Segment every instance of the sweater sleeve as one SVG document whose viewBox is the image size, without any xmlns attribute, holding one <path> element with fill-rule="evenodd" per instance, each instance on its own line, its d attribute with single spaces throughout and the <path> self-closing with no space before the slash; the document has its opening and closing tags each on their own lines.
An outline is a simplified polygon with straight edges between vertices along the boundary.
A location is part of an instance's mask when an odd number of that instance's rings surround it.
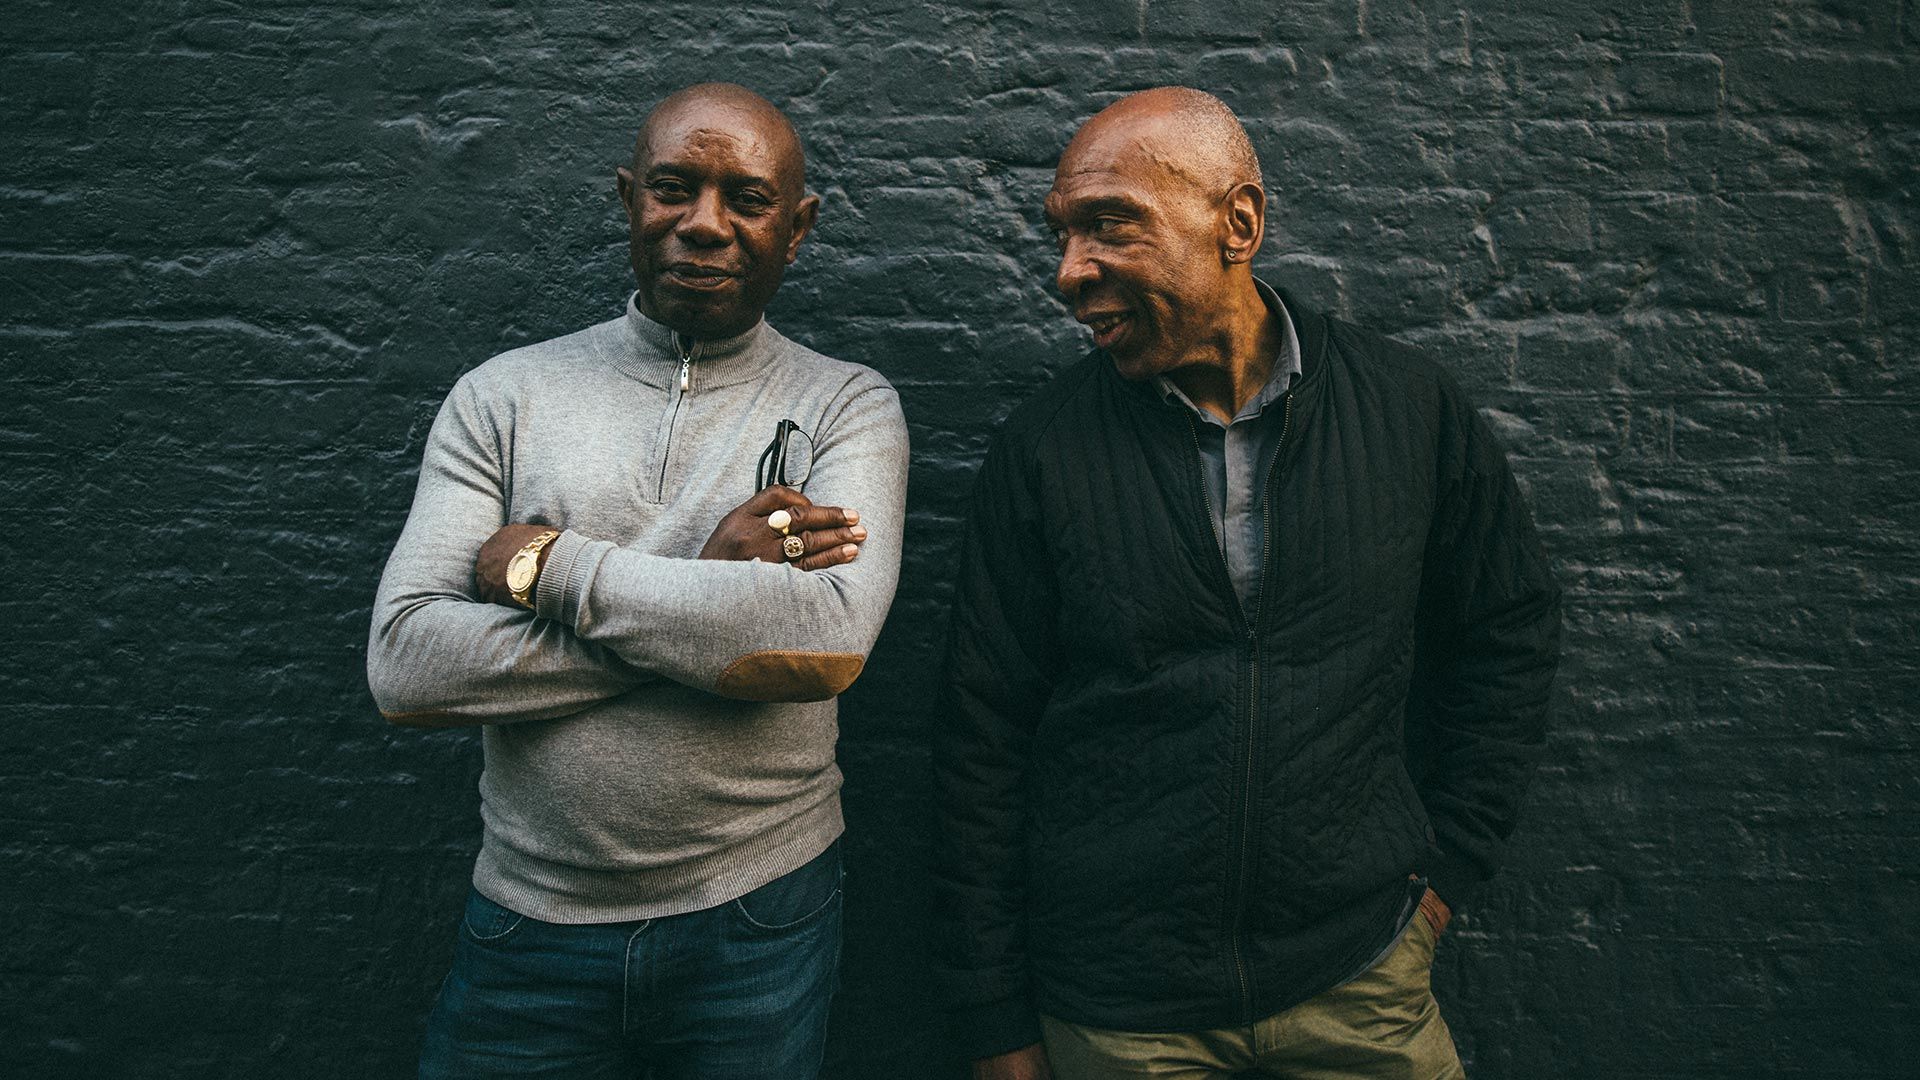
<svg viewBox="0 0 1920 1080">
<path fill-rule="evenodd" d="M 805 494 L 816 504 L 857 509 L 868 536 L 854 562 L 810 573 L 782 563 L 686 559 L 649 554 L 568 531 L 555 541 L 535 596 L 539 613 L 638 667 L 692 687 L 743 700 L 804 701 L 831 699 L 855 681 L 882 626 L 898 580 L 908 465 L 908 435 L 896 392 L 875 376 L 864 385 L 849 385 L 846 399 L 815 434 L 813 460 Z"/>
<path fill-rule="evenodd" d="M 940 966 L 952 1005 L 955 1040 L 963 1055 L 977 1060 L 1030 1045 L 1040 1039 L 1038 1016 L 1032 1003 L 1026 945 L 1025 843 L 1027 830 L 1026 771 L 1033 733 L 1049 698 L 1060 660 L 1052 620 L 1059 607 L 1037 502 L 1015 454 L 1001 441 L 990 451 L 977 483 L 960 572 L 948 653 L 948 698 L 936 736 L 934 762 L 942 850 L 934 873 L 941 925 Z"/>
<path fill-rule="evenodd" d="M 623 693 L 652 678 L 602 648 L 529 611 L 479 601 L 474 593 L 473 565 L 481 544 L 507 520 L 499 439 L 469 379 L 462 378 L 442 405 L 428 438 L 412 508 L 378 586 L 368 649 L 368 683 L 382 715 L 399 724 L 438 726 L 544 719 L 571 714 Z"/>
<path fill-rule="evenodd" d="M 1550 688 L 1558 660 L 1561 596 L 1504 453 L 1487 424 L 1449 384 L 1443 384 L 1443 482 L 1428 543 L 1417 617 L 1415 671 L 1410 694 L 1407 731 L 1409 765 L 1433 829 L 1436 851 L 1425 871 L 1436 893 L 1457 909 L 1475 885 L 1494 873 L 1513 827 L 1544 735 Z"/>
</svg>

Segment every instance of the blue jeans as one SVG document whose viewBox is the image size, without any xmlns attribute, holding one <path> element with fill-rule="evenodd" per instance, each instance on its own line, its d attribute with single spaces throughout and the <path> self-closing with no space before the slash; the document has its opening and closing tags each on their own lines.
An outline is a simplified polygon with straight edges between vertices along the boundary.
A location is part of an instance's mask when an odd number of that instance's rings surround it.
<svg viewBox="0 0 1920 1080">
<path fill-rule="evenodd" d="M 421 1080 L 463 1080 L 525 1076 L 635 1080 L 790 1080 L 816 1077 L 822 1060 L 829 1003 L 837 982 L 841 935 L 841 861 L 838 841 L 824 853 L 790 874 L 716 908 L 673 916 L 611 924 L 559 925 L 528 918 L 471 891 L 450 971 L 430 1015 L 419 1073 Z"/>
</svg>

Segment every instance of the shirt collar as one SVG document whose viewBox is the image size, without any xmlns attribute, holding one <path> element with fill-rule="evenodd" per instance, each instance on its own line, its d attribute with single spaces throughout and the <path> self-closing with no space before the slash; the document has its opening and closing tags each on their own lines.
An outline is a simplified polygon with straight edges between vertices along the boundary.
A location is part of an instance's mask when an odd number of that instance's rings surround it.
<svg viewBox="0 0 1920 1080">
<path fill-rule="evenodd" d="M 780 336 L 762 319 L 749 329 L 730 338 L 684 342 L 674 331 L 639 312 L 636 291 L 628 299 L 626 314 L 626 347 L 616 359 L 619 367 L 652 386 L 667 386 L 677 382 L 683 358 L 690 361 L 689 380 L 694 387 L 710 387 L 745 381 L 758 375 L 771 359 Z M 683 354 L 682 343 L 691 346 Z"/>
<path fill-rule="evenodd" d="M 1268 405 L 1283 395 L 1303 370 L 1300 345 L 1290 314 L 1276 291 L 1256 276 L 1254 284 L 1263 301 L 1279 319 L 1283 329 L 1283 339 L 1269 378 L 1262 388 L 1232 419 L 1236 423 L 1260 415 Z M 1161 375 L 1156 381 L 1164 399 L 1177 401 L 1208 422 L 1225 427 L 1215 415 L 1197 406 L 1167 376 Z"/>
</svg>

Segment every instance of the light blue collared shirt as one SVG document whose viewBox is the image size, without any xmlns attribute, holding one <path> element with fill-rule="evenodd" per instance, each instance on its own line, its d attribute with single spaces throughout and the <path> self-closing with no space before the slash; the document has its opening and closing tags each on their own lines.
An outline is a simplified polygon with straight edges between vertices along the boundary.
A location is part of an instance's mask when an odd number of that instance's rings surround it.
<svg viewBox="0 0 1920 1080">
<path fill-rule="evenodd" d="M 1255 285 L 1271 311 L 1279 317 L 1284 335 L 1271 375 L 1263 388 L 1227 423 L 1196 405 L 1164 375 L 1157 379 L 1162 395 L 1189 408 L 1203 423 L 1196 425 L 1202 468 L 1217 537 L 1222 545 L 1233 587 L 1250 614 L 1261 584 L 1261 557 L 1266 537 L 1264 520 L 1265 478 L 1262 474 L 1277 447 L 1284 426 L 1283 409 L 1268 410 L 1268 406 L 1281 399 L 1302 371 L 1301 349 L 1293 323 L 1277 292 L 1256 278 Z"/>
</svg>

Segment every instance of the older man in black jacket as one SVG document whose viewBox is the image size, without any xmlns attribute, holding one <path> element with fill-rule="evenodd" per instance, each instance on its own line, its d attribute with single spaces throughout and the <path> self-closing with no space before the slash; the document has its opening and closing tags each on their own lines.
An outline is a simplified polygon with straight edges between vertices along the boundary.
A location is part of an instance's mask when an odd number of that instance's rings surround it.
<svg viewBox="0 0 1920 1080">
<path fill-rule="evenodd" d="M 1444 369 L 1401 344 L 1315 313 L 1251 275 L 1267 209 L 1257 161 L 1239 121 L 1214 97 L 1181 87 L 1125 97 L 1082 126 L 1061 158 L 1045 211 L 1062 248 L 1057 282 L 1097 348 L 1014 413 L 991 445 L 973 506 L 950 655 L 951 709 L 936 746 L 947 852 L 940 869 L 958 1031 L 978 1077 L 1460 1076 L 1458 1057 L 1427 985 L 1433 946 L 1450 913 L 1496 867 L 1541 737 L 1560 627 L 1558 593 L 1500 447 Z"/>
</svg>

